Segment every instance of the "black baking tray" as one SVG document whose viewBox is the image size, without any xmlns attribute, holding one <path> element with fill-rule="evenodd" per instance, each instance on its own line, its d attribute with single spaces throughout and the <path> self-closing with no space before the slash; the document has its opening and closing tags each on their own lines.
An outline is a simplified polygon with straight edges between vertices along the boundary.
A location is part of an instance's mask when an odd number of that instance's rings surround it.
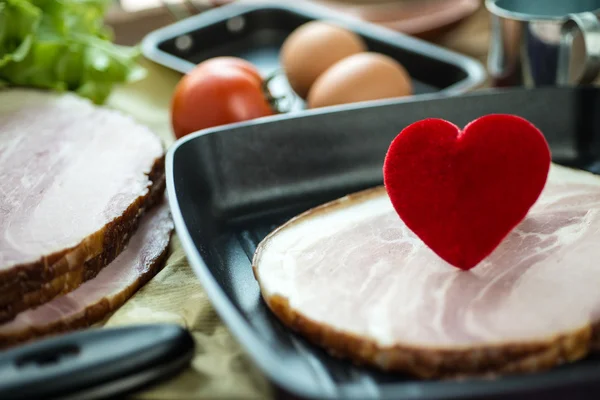
<svg viewBox="0 0 600 400">
<path fill-rule="evenodd" d="M 476 87 L 485 80 L 485 70 L 481 63 L 471 58 L 406 35 L 355 19 L 325 7 L 302 1 L 287 1 L 278 3 L 272 2 L 235 3 L 217 8 L 189 18 L 152 32 L 144 38 L 141 45 L 144 56 L 153 61 L 185 74 L 201 61 L 218 56 L 237 56 L 253 62 L 265 77 L 280 68 L 279 50 L 286 37 L 297 27 L 311 20 L 322 19 L 333 21 L 352 30 L 362 36 L 371 50 L 389 55 L 404 65 L 413 79 L 415 94 L 440 92 L 449 95 L 461 93 Z M 271 89 L 276 96 L 290 91 L 287 81 L 283 78 L 273 80 Z M 303 102 L 297 97 L 295 109 L 303 109 Z"/>
<path fill-rule="evenodd" d="M 400 375 L 385 374 L 333 358 L 285 328 L 270 312 L 262 300 L 251 269 L 251 258 L 258 243 L 274 228 L 299 212 L 357 190 L 382 184 L 382 163 L 389 144 L 401 129 L 418 120 L 430 117 L 444 118 L 462 126 L 480 116 L 491 113 L 511 113 L 529 119 L 543 131 L 551 147 L 555 163 L 600 173 L 600 88 L 542 88 L 537 89 L 492 89 L 450 98 L 430 97 L 379 102 L 369 107 L 353 105 L 306 111 L 293 117 L 282 115 L 202 131 L 183 138 L 169 150 L 166 162 L 168 195 L 177 232 L 193 269 L 222 319 L 257 364 L 275 384 L 296 395 L 309 398 L 402 399 L 531 398 L 600 398 L 600 358 L 594 357 L 544 373 L 491 380 L 423 381 Z"/>
</svg>

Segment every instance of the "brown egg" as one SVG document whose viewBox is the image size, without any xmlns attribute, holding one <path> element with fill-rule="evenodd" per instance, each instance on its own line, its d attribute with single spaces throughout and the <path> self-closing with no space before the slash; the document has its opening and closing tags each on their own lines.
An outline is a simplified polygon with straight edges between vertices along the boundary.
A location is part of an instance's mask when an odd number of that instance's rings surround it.
<svg viewBox="0 0 600 400">
<path fill-rule="evenodd" d="M 308 95 L 307 104 L 309 108 L 314 108 L 372 100 L 406 96 L 412 94 L 412 85 L 410 76 L 402 65 L 395 60 L 385 55 L 376 53 L 361 53 L 347 57 L 333 65 L 317 78 Z"/>
<path fill-rule="evenodd" d="M 300 26 L 289 35 L 282 46 L 280 60 L 291 86 L 298 95 L 305 98 L 311 86 L 319 75 L 341 59 L 367 50 L 366 45 L 360 36 L 339 26 L 324 21 L 313 21 Z"/>
</svg>

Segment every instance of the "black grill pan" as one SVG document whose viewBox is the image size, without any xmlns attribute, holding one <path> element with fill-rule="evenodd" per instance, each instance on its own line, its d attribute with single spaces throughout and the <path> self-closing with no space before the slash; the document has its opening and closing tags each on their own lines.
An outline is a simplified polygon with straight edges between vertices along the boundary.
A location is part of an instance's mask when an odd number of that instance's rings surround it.
<svg viewBox="0 0 600 400">
<path fill-rule="evenodd" d="M 600 88 L 542 88 L 489 90 L 457 97 L 386 101 L 367 107 L 356 105 L 309 111 L 295 117 L 283 115 L 202 131 L 178 141 L 170 150 L 167 157 L 168 194 L 177 231 L 193 268 L 221 317 L 257 364 L 274 383 L 295 395 L 311 398 L 376 399 L 459 399 L 534 398 L 547 399 L 600 398 L 600 359 L 595 357 L 544 373 L 491 380 L 439 381 L 420 381 L 409 377 L 381 373 L 332 358 L 287 329 L 274 318 L 260 297 L 259 289 L 251 271 L 251 258 L 258 243 L 275 227 L 303 210 L 354 191 L 382 183 L 382 162 L 389 144 L 398 132 L 410 123 L 429 117 L 442 117 L 462 126 L 477 117 L 491 113 L 513 113 L 529 119 L 544 132 L 552 148 L 555 162 L 596 173 L 600 172 Z"/>
</svg>

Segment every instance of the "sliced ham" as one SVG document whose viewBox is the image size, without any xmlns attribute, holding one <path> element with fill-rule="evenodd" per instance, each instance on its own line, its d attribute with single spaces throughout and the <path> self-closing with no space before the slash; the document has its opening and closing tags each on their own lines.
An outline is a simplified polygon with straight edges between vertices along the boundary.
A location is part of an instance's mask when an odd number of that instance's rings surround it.
<svg viewBox="0 0 600 400">
<path fill-rule="evenodd" d="M 600 345 L 600 177 L 553 166 L 547 186 L 525 220 L 479 265 L 467 273 L 448 265 L 423 244 L 402 222 L 394 211 L 384 188 L 377 188 L 349 196 L 307 212 L 276 230 L 259 245 L 252 265 L 266 303 L 284 323 L 333 353 L 386 370 L 406 372 L 425 378 L 447 376 L 537 371 L 581 358 Z"/>
<path fill-rule="evenodd" d="M 126 249 L 93 279 L 86 282 L 73 291 L 36 308 L 22 312 L 13 320 L 0 326 L 0 347 L 5 347 L 37 337 L 89 326 L 101 320 L 120 306 L 164 266 L 173 225 L 166 202 L 148 212 Z"/>
<path fill-rule="evenodd" d="M 61 95 L 26 89 L 0 91 L 0 206 L 0 322 L 10 320 L 21 310 L 41 304 L 62 293 L 67 293 L 94 276 L 118 255 L 135 229 L 141 216 L 164 192 L 164 156 L 161 141 L 145 127 L 119 112 L 97 106 L 72 94 Z"/>
</svg>

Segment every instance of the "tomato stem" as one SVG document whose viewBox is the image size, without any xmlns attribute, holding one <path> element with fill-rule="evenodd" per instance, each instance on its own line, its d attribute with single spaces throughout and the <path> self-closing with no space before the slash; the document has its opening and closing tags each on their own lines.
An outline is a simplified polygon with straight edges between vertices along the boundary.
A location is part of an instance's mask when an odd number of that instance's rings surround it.
<svg viewBox="0 0 600 400">
<path fill-rule="evenodd" d="M 285 113 L 290 112 L 296 99 L 295 95 L 289 92 L 281 96 L 275 96 L 270 92 L 269 84 L 276 78 L 280 76 L 285 76 L 285 71 L 281 68 L 272 72 L 265 78 L 263 82 L 262 89 L 266 99 L 270 105 L 276 113 Z M 288 103 L 286 107 L 281 106 L 286 100 Z"/>
</svg>

